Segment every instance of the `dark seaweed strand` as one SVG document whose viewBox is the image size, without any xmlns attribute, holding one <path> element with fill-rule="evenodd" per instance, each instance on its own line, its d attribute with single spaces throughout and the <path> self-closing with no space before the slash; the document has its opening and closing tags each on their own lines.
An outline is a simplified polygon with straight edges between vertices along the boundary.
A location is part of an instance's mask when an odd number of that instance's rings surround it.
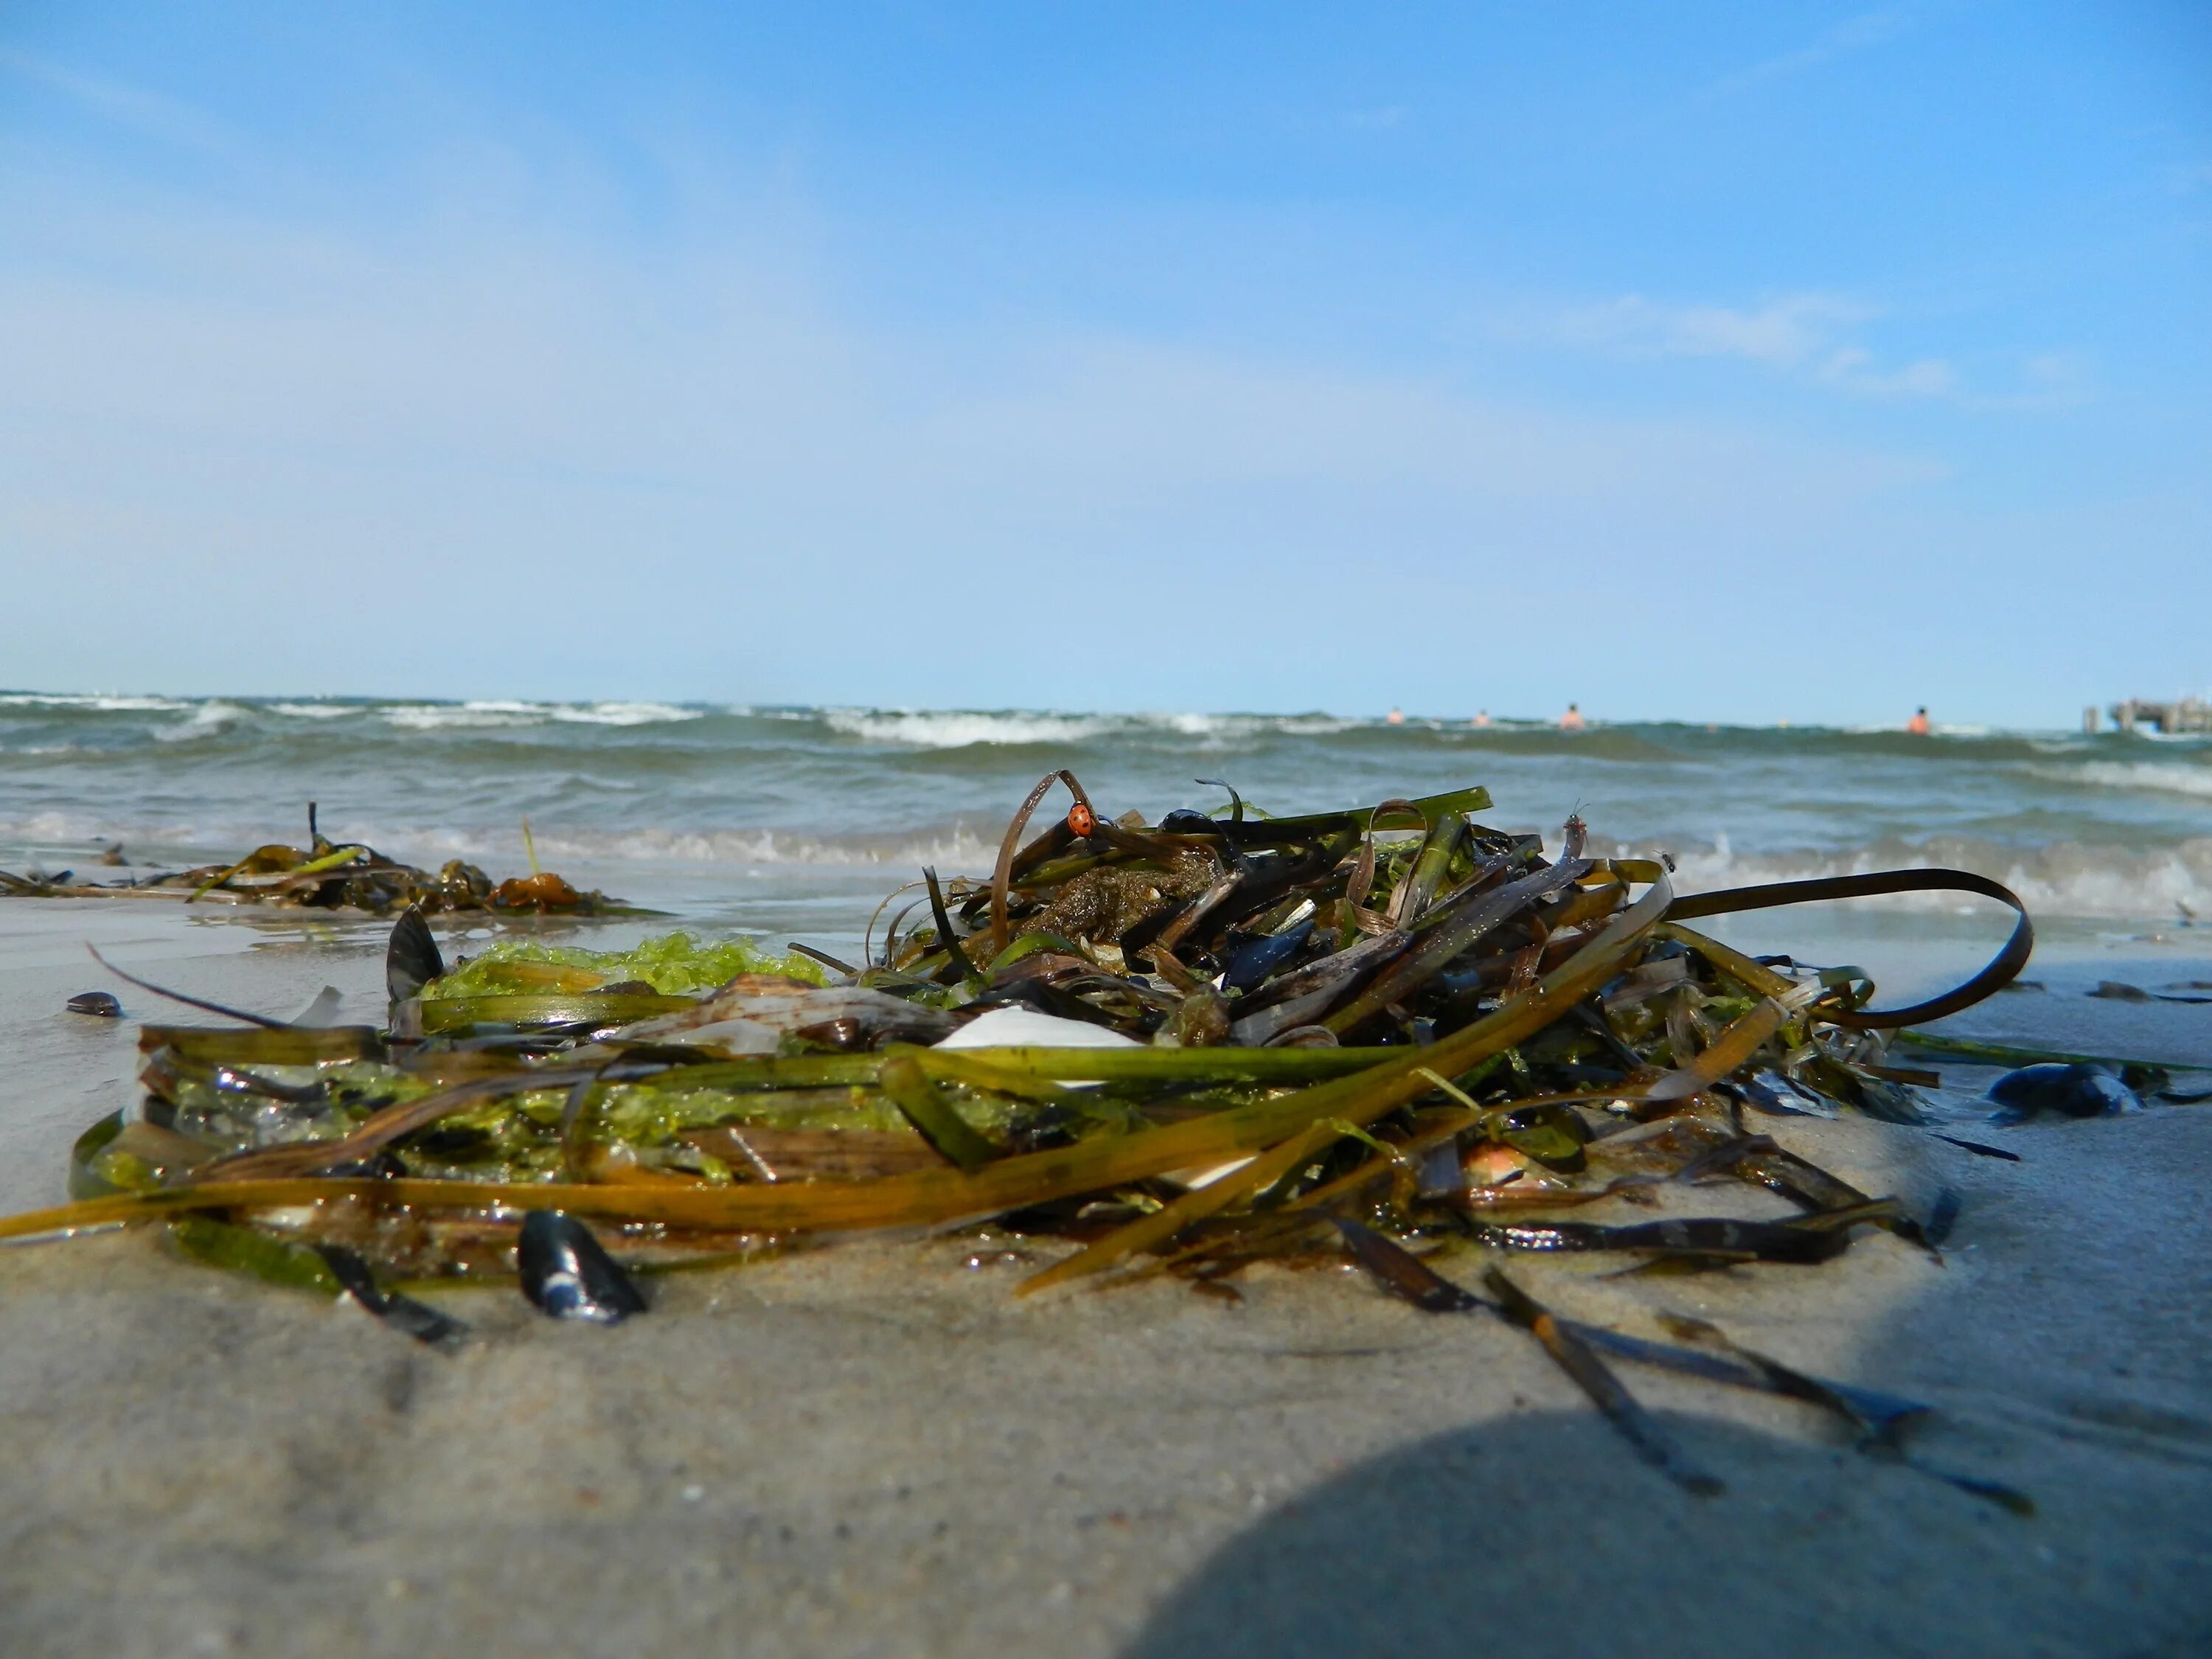
<svg viewBox="0 0 2212 1659">
<path fill-rule="evenodd" d="M 1853 1389 L 1818 1378 L 1735 1343 L 1708 1322 L 1679 1316 L 1662 1316 L 1662 1322 L 1677 1334 L 1704 1342 L 1755 1368 L 1776 1391 L 1824 1407 L 1851 1424 L 1860 1432 L 1855 1449 L 1863 1455 L 1897 1464 L 2028 1518 L 2037 1512 L 2031 1495 L 2005 1484 L 1933 1464 L 1906 1453 L 1902 1442 L 1905 1429 L 1932 1413 L 1930 1407 L 1871 1391 Z"/>
<path fill-rule="evenodd" d="M 1719 1480 L 1685 1462 L 1668 1438 L 1592 1348 L 1493 1267 L 1485 1271 L 1484 1284 L 1497 1297 L 1505 1318 L 1530 1330 L 1554 1360 L 1583 1391 L 1642 1458 L 1695 1497 L 1717 1496 L 1726 1489 Z"/>
<path fill-rule="evenodd" d="M 1575 1322 L 1560 1321 L 1560 1326 L 1595 1350 L 1614 1358 L 1751 1391 L 1807 1396 L 1780 1383 L 1779 1368 L 1762 1370 L 1738 1351 L 1711 1352 L 1656 1342 Z M 1382 1287 L 1430 1313 L 1486 1310 L 1504 1316 L 1501 1307 L 1446 1279 L 1393 1241 L 1343 1217 L 1330 1218 L 1360 1262 Z M 1881 1391 L 1791 1372 L 1841 1405 L 1854 1423 L 1881 1427 L 1899 1419 L 1929 1414 L 1931 1407 Z"/>
<path fill-rule="evenodd" d="M 2023 902 L 2009 889 L 1985 877 L 1955 869 L 1931 868 L 1865 873 L 1781 883 L 1678 896 L 1670 906 L 1668 918 L 1676 921 L 1810 902 L 1917 891 L 1966 891 L 1994 899 L 2014 909 L 2017 918 L 2013 932 L 1995 958 L 1972 978 L 1943 994 L 1904 1008 L 1880 1011 L 1822 1006 L 1814 1011 L 1820 1020 L 1858 1030 L 1893 1029 L 1938 1019 L 1977 1004 L 2011 981 L 2027 963 L 2033 946 L 2033 928 Z"/>
<path fill-rule="evenodd" d="M 161 997 L 187 1006 L 239 1020 L 265 1029 L 278 1030 L 293 1029 L 290 1023 L 177 992 L 135 976 L 109 962 L 89 941 L 85 947 L 98 964 L 125 981 Z"/>
<path fill-rule="evenodd" d="M 1895 1435 L 1905 1423 L 1927 1414 L 1931 1408 L 1909 1401 L 1885 1401 L 1883 1396 L 1843 1389 L 1736 1344 L 1710 1322 L 1680 1315 L 1661 1315 L 1661 1322 L 1674 1335 L 1704 1344 L 1759 1371 L 1773 1391 L 1822 1407 L 1844 1420 L 1865 1440 L 1887 1439 Z"/>
<path fill-rule="evenodd" d="M 1409 1252 L 1358 1222 L 1340 1215 L 1329 1217 L 1354 1258 L 1386 1290 L 1429 1313 L 1469 1311 L 1487 1305 L 1479 1297 L 1440 1276 Z"/>
<path fill-rule="evenodd" d="M 470 1328 L 464 1322 L 403 1294 L 380 1289 L 368 1262 L 355 1251 L 336 1243 L 317 1243 L 313 1248 L 344 1290 L 365 1310 L 383 1322 L 428 1346 L 450 1349 L 465 1337 Z"/>
<path fill-rule="evenodd" d="M 947 966 L 937 976 L 941 982 L 954 983 L 976 977 L 976 970 L 953 931 L 937 873 L 933 867 L 925 866 L 923 873 L 934 925 L 939 933 L 939 944 L 948 952 Z"/>
</svg>

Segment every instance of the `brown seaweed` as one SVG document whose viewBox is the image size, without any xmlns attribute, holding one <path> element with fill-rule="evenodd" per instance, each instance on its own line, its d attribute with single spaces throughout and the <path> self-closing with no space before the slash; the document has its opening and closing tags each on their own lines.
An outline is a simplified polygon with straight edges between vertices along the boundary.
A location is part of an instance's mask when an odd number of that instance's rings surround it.
<svg viewBox="0 0 2212 1659">
<path fill-rule="evenodd" d="M 380 915 L 400 910 L 527 915 L 653 915 L 597 892 L 580 891 L 558 875 L 532 867 L 531 874 L 495 882 L 476 866 L 454 859 L 434 873 L 387 857 L 362 842 L 331 843 L 320 834 L 313 803 L 309 803 L 309 844 L 303 848 L 280 842 L 265 843 L 230 863 L 109 883 L 73 882 L 67 872 L 52 878 L 21 877 L 0 871 L 0 896 L 168 900 L 190 904 L 219 902 L 239 905 L 361 911 Z"/>
</svg>

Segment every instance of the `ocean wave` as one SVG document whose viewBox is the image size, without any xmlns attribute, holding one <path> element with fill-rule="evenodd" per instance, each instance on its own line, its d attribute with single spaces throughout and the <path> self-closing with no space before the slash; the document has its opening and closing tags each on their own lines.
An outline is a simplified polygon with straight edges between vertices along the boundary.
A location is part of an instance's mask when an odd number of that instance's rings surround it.
<svg viewBox="0 0 2212 1659">
<path fill-rule="evenodd" d="M 2193 765 L 2185 763 L 2090 761 L 2071 768 L 2034 768 L 2039 775 L 2074 782 L 2085 782 L 2114 789 L 2142 790 L 2212 798 L 2212 766 Z"/>
<path fill-rule="evenodd" d="M 385 704 L 374 711 L 388 724 L 405 729 L 425 731 L 510 728 L 556 723 L 567 723 L 628 726 L 700 719 L 705 711 L 661 703 L 638 702 L 611 702 L 582 704 L 544 703 L 508 700 L 481 700 L 458 703 Z"/>
<path fill-rule="evenodd" d="M 195 706 L 191 702 L 154 696 L 131 696 L 10 693 L 0 695 L 0 706 L 33 708 L 75 708 L 102 712 L 178 712 Z"/>
<path fill-rule="evenodd" d="M 1110 717 L 1027 713 L 831 710 L 821 717 L 831 731 L 872 742 L 898 744 L 921 748 L 951 749 L 980 745 L 1025 745 L 1078 743 L 1111 732 L 1115 725 Z"/>
<path fill-rule="evenodd" d="M 555 721 L 624 726 L 691 720 L 703 717 L 704 710 L 654 702 L 618 702 L 582 705 L 550 705 L 550 716 Z"/>
<path fill-rule="evenodd" d="M 528 708 L 470 705 L 425 705 L 404 704 L 383 706 L 375 712 L 389 725 L 408 730 L 429 731 L 510 727 L 540 723 Z"/>
<path fill-rule="evenodd" d="M 958 825 L 873 838 L 821 836 L 775 830 L 659 830 L 538 831 L 534 838 L 541 855 L 595 862 L 676 863 L 732 866 L 893 866 L 917 872 L 926 864 L 949 874 L 987 875 L 996 858 L 998 843 Z"/>
<path fill-rule="evenodd" d="M 1368 728 L 1383 729 L 1382 723 L 1314 713 L 1285 715 L 1168 712 L 1118 714 L 1018 710 L 985 711 L 848 709 L 820 711 L 741 710 L 759 718 L 820 719 L 832 732 L 871 741 L 928 749 L 1075 744 L 1114 738 L 1141 738 L 1151 735 L 1194 738 L 1210 749 L 1273 735 L 1300 737 L 1323 736 Z"/>
<path fill-rule="evenodd" d="M 153 736 L 163 743 L 191 742 L 219 734 L 237 722 L 248 717 L 251 712 L 246 706 L 215 698 L 193 706 L 189 718 L 175 726 L 155 727 Z"/>
<path fill-rule="evenodd" d="M 331 720 L 362 713 L 360 705 L 318 702 L 282 702 L 264 705 L 270 713 L 294 718 L 313 720 Z"/>
<path fill-rule="evenodd" d="M 541 863 L 554 869 L 585 866 L 874 868 L 914 874 L 927 864 L 950 876 L 988 877 L 997 854 L 997 842 L 955 825 L 872 838 L 815 836 L 774 830 L 535 829 L 533 842 Z M 0 821 L 0 844 L 64 851 L 121 842 L 138 864 L 178 862 L 185 854 L 219 860 L 230 849 L 259 844 L 273 838 L 268 824 L 202 823 L 143 827 L 118 826 L 85 813 L 47 811 Z M 428 828 L 348 823 L 344 833 L 390 855 L 428 869 L 458 857 L 505 875 L 523 864 L 524 854 L 514 825 Z"/>
</svg>

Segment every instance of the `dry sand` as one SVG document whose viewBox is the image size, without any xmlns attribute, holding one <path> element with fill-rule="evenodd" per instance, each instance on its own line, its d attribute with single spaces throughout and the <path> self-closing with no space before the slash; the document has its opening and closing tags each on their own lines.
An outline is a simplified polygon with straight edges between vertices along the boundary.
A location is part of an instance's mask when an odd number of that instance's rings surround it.
<svg viewBox="0 0 2212 1659">
<path fill-rule="evenodd" d="M 1165 1285 L 1014 1302 L 1021 1264 L 970 1238 L 858 1244 L 659 1283 L 655 1311 L 613 1332 L 556 1326 L 499 1291 L 444 1296 L 477 1338 L 453 1358 L 420 1349 L 350 1309 L 173 1261 L 142 1234 L 0 1251 L 0 1644 L 8 1656 L 1111 1653 L 1425 1656 L 1526 1652 L 2143 1655 L 2212 1652 L 2212 1310 L 2201 1180 L 2212 1164 L 2212 1105 L 1968 1133 L 2019 1150 L 2018 1165 L 1976 1158 L 1916 1131 L 1868 1122 L 1778 1121 L 1777 1138 L 1864 1187 L 1926 1205 L 1947 1184 L 1965 1205 L 1943 1266 L 1879 1235 L 1828 1267 L 1620 1280 L 1595 1263 L 1514 1262 L 1520 1281 L 1565 1311 L 1648 1335 L 1654 1309 L 1697 1313 L 1790 1363 L 1929 1401 L 1941 1413 L 1916 1442 L 1926 1458 L 2030 1491 L 2040 1511 L 2026 1521 L 1906 1468 L 1869 1462 L 1806 1408 L 1623 1367 L 1623 1376 L 1728 1491 L 1692 1498 L 1635 1460 L 1524 1334 L 1480 1317 L 1425 1317 L 1346 1273 L 1255 1272 L 1235 1308 Z M 377 935 L 191 921 L 149 905 L 0 903 L 0 1205 L 53 1202 L 73 1134 L 131 1095 L 133 1030 L 62 1014 L 64 996 L 102 983 L 76 941 L 93 936 L 167 981 L 281 1013 L 334 982 L 364 1018 L 378 1009 Z M 2092 1002 L 2039 967 L 2053 993 L 2000 1000 L 1984 1021 L 2078 1042 L 2106 1031 L 2212 1062 L 2212 1009 Z"/>
</svg>

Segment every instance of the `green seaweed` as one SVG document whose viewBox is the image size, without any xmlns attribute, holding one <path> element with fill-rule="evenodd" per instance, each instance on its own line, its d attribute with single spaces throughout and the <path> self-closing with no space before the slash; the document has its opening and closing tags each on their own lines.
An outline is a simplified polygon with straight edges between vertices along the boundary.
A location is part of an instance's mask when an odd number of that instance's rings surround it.
<svg viewBox="0 0 2212 1659">
<path fill-rule="evenodd" d="M 740 935 L 717 942 L 699 940 L 680 931 L 645 939 L 629 951 L 606 951 L 522 940 L 500 940 L 423 989 L 423 1000 L 522 994 L 549 989 L 544 982 L 515 971 L 515 964 L 547 964 L 599 975 L 599 984 L 644 983 L 661 995 L 680 995 L 714 988 L 741 974 L 777 975 L 818 987 L 829 982 L 821 965 L 796 952 L 777 953 L 763 948 L 757 939 Z"/>
<path fill-rule="evenodd" d="M 285 1240 L 264 1231 L 198 1216 L 182 1216 L 167 1224 L 167 1240 L 180 1254 L 207 1265 L 245 1273 L 274 1285 L 336 1297 L 343 1288 L 319 1254 L 309 1246 Z"/>
</svg>

